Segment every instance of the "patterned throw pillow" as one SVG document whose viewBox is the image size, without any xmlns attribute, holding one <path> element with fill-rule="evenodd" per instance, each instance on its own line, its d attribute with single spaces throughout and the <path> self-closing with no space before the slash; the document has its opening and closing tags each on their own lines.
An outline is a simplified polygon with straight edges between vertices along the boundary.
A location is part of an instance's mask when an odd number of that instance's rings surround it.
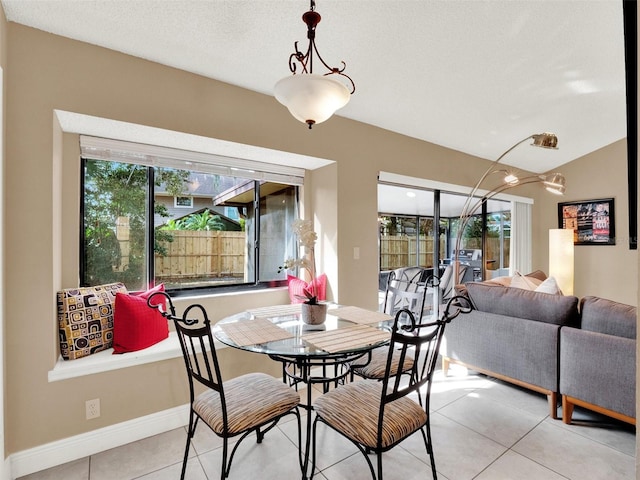
<svg viewBox="0 0 640 480">
<path fill-rule="evenodd" d="M 118 354 L 145 349 L 167 338 L 168 334 L 168 324 L 167 319 L 163 317 L 159 311 L 151 308 L 147 304 L 147 300 L 153 293 L 165 291 L 162 284 L 138 294 L 117 293 L 115 304 L 113 338 L 114 354 Z M 155 305 L 163 305 L 163 310 L 166 309 L 166 302 L 163 296 L 159 295 L 150 300 Z"/>
<path fill-rule="evenodd" d="M 123 283 L 113 283 L 92 287 L 82 287 L 62 290 L 57 293 L 57 309 L 59 328 L 60 351 L 63 359 L 67 360 L 80 358 L 112 347 L 113 329 L 113 316 L 116 293 L 126 293 L 127 289 Z"/>
</svg>

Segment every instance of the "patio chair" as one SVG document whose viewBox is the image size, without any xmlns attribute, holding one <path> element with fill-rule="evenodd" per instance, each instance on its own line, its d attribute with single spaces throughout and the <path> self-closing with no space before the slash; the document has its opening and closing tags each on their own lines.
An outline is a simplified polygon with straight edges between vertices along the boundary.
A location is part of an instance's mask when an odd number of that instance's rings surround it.
<svg viewBox="0 0 640 480">
<path fill-rule="evenodd" d="M 148 306 L 160 310 L 165 317 L 173 321 L 180 343 L 188 375 L 190 395 L 190 410 L 188 432 L 180 480 L 184 480 L 190 444 L 200 419 L 217 435 L 223 439 L 221 479 L 228 478 L 234 454 L 239 445 L 250 434 L 256 432 L 257 443 L 261 443 L 265 435 L 284 416 L 291 414 L 296 416 L 298 424 L 298 449 L 301 444 L 300 416 L 298 406 L 300 399 L 299 394 L 278 379 L 263 373 L 250 373 L 223 382 L 215 348 L 210 322 L 204 308 L 200 305 L 194 304 L 185 309 L 182 317 L 177 317 L 170 298 L 164 291 L 151 295 L 147 301 Z M 228 457 L 229 438 L 239 437 Z M 167 304 L 166 309 L 159 306 L 157 295 L 162 295 Z M 197 383 L 202 384 L 207 390 L 197 395 L 195 389 Z"/>
<path fill-rule="evenodd" d="M 419 430 L 430 458 L 432 477 L 437 478 L 430 427 L 430 414 L 429 410 L 431 382 L 445 326 L 461 312 L 470 311 L 468 301 L 460 297 L 454 297 L 445 308 L 441 319 L 431 323 L 421 324 L 417 322 L 412 312 L 405 309 L 399 311 L 395 317 L 383 380 L 364 380 L 341 386 L 319 397 L 314 404 L 316 415 L 313 425 L 312 480 L 317 456 L 317 424 L 322 423 L 351 441 L 365 457 L 373 479 L 383 480 L 382 453 L 388 451 Z M 400 352 L 400 370 L 408 358 L 410 349 L 415 349 L 415 359 L 412 363 L 411 374 L 407 376 L 395 375 L 396 371 L 391 365 L 396 349 Z M 377 470 L 369 457 L 369 452 L 377 455 Z M 459 299 L 465 303 L 461 305 L 453 301 Z"/>
<path fill-rule="evenodd" d="M 393 271 L 389 278 L 384 299 L 383 312 L 393 316 L 402 309 L 409 310 L 419 323 L 422 319 L 427 291 L 433 279 L 429 279 L 426 283 L 420 282 L 421 272 L 401 280 L 396 279 Z M 374 349 L 364 358 L 351 365 L 351 380 L 356 375 L 364 378 L 381 380 L 385 372 L 388 351 L 389 347 L 385 346 Z M 398 369 L 400 354 L 397 350 L 392 356 L 392 371 L 403 373 L 410 371 L 412 364 L 412 357 L 407 358 L 404 365 L 404 370 L 400 371 Z"/>
</svg>

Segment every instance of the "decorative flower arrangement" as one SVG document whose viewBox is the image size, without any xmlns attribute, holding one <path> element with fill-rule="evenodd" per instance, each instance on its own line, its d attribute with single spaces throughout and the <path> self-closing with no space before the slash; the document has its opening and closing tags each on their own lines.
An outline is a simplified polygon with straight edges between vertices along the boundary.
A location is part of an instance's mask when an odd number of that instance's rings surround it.
<svg viewBox="0 0 640 480">
<path fill-rule="evenodd" d="M 279 267 L 278 274 L 284 270 L 292 270 L 297 267 L 305 270 L 309 273 L 310 279 L 308 284 L 310 288 L 304 290 L 305 297 L 298 297 L 307 299 L 303 303 L 314 305 L 318 304 L 318 282 L 316 275 L 314 248 L 317 239 L 317 235 L 313 228 L 313 222 L 310 220 L 299 220 L 293 221 L 292 229 L 298 238 L 299 245 L 304 248 L 304 255 L 297 259 L 291 258 L 285 260 L 284 265 Z"/>
</svg>

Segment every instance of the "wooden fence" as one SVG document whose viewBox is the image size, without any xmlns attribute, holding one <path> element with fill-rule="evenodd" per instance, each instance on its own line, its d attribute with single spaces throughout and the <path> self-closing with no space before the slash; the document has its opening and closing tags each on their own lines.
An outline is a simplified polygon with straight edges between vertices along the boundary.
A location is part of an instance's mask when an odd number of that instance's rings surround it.
<svg viewBox="0 0 640 480">
<path fill-rule="evenodd" d="M 244 232 L 213 231 L 180 231 L 170 231 L 174 242 L 163 242 L 162 246 L 168 251 L 166 255 L 155 254 L 155 270 L 156 278 L 166 282 L 200 278 L 243 278 L 245 273 L 245 258 L 246 238 Z M 433 237 L 422 236 L 418 239 L 412 236 L 383 236 L 380 240 L 380 270 L 382 271 L 415 265 L 430 267 L 434 266 L 433 247 Z M 499 260 L 499 238 L 488 238 L 487 243 L 487 260 Z M 480 241 L 476 246 L 472 240 L 464 243 L 465 248 L 480 248 Z M 505 244 L 505 265 L 508 265 L 509 253 L 508 242 Z M 441 239 L 440 251 L 444 252 L 444 239 Z"/>
<path fill-rule="evenodd" d="M 167 254 L 163 256 L 158 254 L 155 255 L 155 272 L 156 278 L 165 281 L 205 277 L 229 277 L 240 278 L 244 277 L 246 240 L 245 232 L 213 231 L 188 231 L 178 230 L 169 232 L 173 237 L 173 242 L 162 242 L 162 247 L 166 248 Z"/>
<path fill-rule="evenodd" d="M 380 240 L 380 271 L 391 270 L 403 267 L 416 265 L 428 268 L 434 265 L 433 249 L 434 237 L 422 236 L 418 239 L 414 236 L 382 236 Z M 499 260 L 500 251 L 499 238 L 487 238 L 487 260 Z M 463 248 L 472 249 L 481 248 L 481 239 L 465 239 Z M 509 242 L 505 242 L 505 265 L 509 265 Z M 440 242 L 440 253 L 444 252 L 445 246 L 443 238 Z M 498 263 L 494 268 L 498 268 Z M 418 249 L 420 253 L 418 257 Z"/>
<path fill-rule="evenodd" d="M 433 249 L 434 237 L 422 236 L 418 239 L 414 236 L 382 236 L 380 240 L 380 271 L 391 270 L 403 267 L 417 265 L 424 267 L 432 267 L 434 264 Z M 444 248 L 444 240 L 443 239 L 440 246 L 442 252 Z"/>
</svg>

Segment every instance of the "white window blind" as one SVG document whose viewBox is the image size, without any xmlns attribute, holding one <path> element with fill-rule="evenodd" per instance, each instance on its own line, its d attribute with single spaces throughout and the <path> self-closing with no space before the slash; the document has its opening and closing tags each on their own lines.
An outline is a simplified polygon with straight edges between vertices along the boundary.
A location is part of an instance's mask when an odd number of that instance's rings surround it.
<svg viewBox="0 0 640 480">
<path fill-rule="evenodd" d="M 239 177 L 255 180 L 275 182 L 293 185 L 303 185 L 305 169 L 290 166 L 260 162 L 253 160 L 236 158 L 208 153 L 191 151 L 96 137 L 81 135 L 80 140 L 81 156 L 85 158 L 135 164 L 158 167 L 172 168 L 219 175 Z"/>
</svg>

